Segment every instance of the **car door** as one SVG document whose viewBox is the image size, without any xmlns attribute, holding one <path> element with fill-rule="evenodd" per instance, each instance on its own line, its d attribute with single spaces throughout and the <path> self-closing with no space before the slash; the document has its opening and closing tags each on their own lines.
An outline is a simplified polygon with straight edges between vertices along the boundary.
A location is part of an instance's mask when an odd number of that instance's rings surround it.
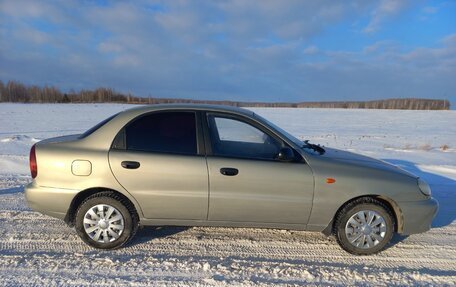
<svg viewBox="0 0 456 287">
<path fill-rule="evenodd" d="M 161 112 L 154 112 L 138 117 L 128 124 L 117 136 L 109 153 L 110 166 L 115 177 L 126 190 L 133 195 L 140 205 L 144 216 L 151 219 L 185 219 L 202 220 L 207 218 L 208 198 L 208 175 L 203 143 L 199 139 L 200 126 L 196 111 L 163 111 Z"/>
<path fill-rule="evenodd" d="M 207 133 L 210 140 L 211 150 L 207 158 L 209 173 L 210 191 L 208 219 L 214 221 L 221 221 L 293 224 L 306 224 L 311 210 L 314 186 L 314 181 L 311 169 L 295 151 L 297 159 L 291 162 L 282 162 L 276 159 L 280 150 L 288 145 L 266 128 L 246 118 L 221 114 L 207 113 Z"/>
</svg>

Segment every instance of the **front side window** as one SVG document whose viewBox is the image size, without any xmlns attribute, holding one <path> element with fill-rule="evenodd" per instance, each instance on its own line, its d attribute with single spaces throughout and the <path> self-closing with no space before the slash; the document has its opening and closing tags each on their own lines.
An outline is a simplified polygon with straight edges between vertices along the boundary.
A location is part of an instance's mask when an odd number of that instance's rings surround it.
<svg viewBox="0 0 456 287">
<path fill-rule="evenodd" d="M 281 145 L 279 141 L 255 127 L 245 122 L 236 119 L 218 116 L 209 115 L 208 121 L 209 121 L 213 154 L 219 156 L 238 157 L 242 158 L 263 159 L 275 159 L 280 151 Z"/>
<path fill-rule="evenodd" d="M 197 154 L 197 143 L 196 116 L 194 112 L 160 112 L 143 116 L 128 125 L 125 130 L 126 136 L 126 146 L 127 150 L 133 150 L 151 152 L 173 153 L 184 154 Z"/>
</svg>

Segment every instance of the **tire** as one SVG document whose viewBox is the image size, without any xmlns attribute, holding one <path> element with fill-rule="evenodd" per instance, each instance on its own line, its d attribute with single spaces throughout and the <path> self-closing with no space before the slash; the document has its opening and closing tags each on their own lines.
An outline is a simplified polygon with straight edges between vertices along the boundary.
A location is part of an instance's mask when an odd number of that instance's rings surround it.
<svg viewBox="0 0 456 287">
<path fill-rule="evenodd" d="M 353 201 L 344 206 L 339 212 L 336 217 L 334 228 L 334 232 L 338 243 L 345 251 L 355 255 L 371 255 L 380 252 L 388 244 L 392 237 L 395 229 L 395 222 L 394 217 L 390 209 L 382 202 L 373 198 L 361 198 Z"/>
<path fill-rule="evenodd" d="M 77 233 L 86 244 L 99 249 L 116 249 L 121 247 L 127 243 L 135 234 L 138 228 L 138 224 L 139 220 L 136 212 L 132 204 L 115 193 L 109 191 L 105 191 L 93 195 L 84 200 L 77 210 L 75 226 Z"/>
</svg>

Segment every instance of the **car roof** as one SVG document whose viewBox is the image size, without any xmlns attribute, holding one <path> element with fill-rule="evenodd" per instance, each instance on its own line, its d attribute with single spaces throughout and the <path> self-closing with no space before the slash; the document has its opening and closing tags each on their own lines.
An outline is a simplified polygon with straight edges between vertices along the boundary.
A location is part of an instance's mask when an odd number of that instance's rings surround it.
<svg viewBox="0 0 456 287">
<path fill-rule="evenodd" d="M 156 111 L 177 110 L 196 110 L 218 112 L 225 112 L 237 114 L 244 115 L 252 117 L 254 114 L 252 111 L 245 109 L 237 107 L 225 105 L 200 104 L 181 103 L 179 104 L 158 104 L 146 105 L 137 107 L 123 111 L 122 113 L 139 113 L 137 112 L 143 113 Z"/>
</svg>

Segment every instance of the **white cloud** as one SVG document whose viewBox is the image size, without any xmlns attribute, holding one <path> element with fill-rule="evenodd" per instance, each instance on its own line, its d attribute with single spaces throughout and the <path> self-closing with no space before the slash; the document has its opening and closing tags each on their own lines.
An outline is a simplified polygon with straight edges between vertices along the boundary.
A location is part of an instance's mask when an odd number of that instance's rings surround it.
<svg viewBox="0 0 456 287">
<path fill-rule="evenodd" d="M 107 42 L 102 42 L 98 44 L 98 50 L 103 53 L 112 53 L 119 52 L 123 51 L 123 47 L 120 45 L 115 43 Z"/>
<path fill-rule="evenodd" d="M 15 38 L 20 41 L 26 40 L 26 41 L 35 45 L 41 45 L 49 43 L 52 39 L 47 33 L 40 31 L 36 31 L 36 30 L 29 27 L 22 27 L 15 30 L 14 35 Z"/>
<path fill-rule="evenodd" d="M 422 11 L 427 14 L 434 14 L 438 12 L 439 9 L 440 8 L 431 6 L 427 6 L 423 8 Z"/>
<path fill-rule="evenodd" d="M 319 51 L 318 47 L 317 47 L 313 45 L 311 46 L 309 46 L 303 50 L 303 53 L 306 54 L 310 55 L 318 53 Z"/>
<path fill-rule="evenodd" d="M 367 33 L 371 33 L 375 32 L 380 28 L 382 23 L 387 19 L 397 15 L 403 10 L 407 7 L 408 0 L 381 0 L 379 4 L 371 13 L 371 18 L 368 24 L 363 31 Z"/>
</svg>

